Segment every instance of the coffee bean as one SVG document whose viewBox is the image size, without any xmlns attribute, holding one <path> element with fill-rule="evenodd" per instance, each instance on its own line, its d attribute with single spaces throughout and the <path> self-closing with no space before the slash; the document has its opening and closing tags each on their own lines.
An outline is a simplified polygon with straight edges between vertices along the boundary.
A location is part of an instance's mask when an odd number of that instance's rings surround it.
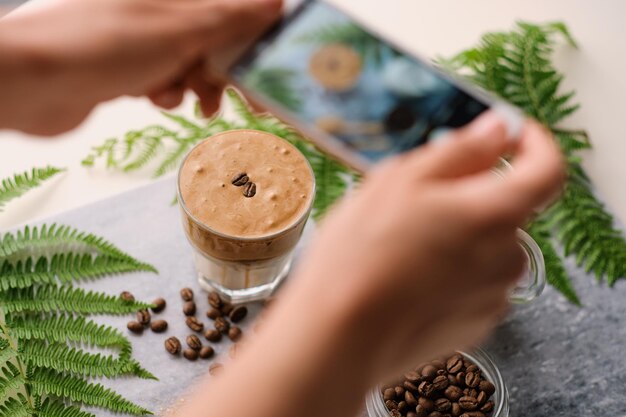
<svg viewBox="0 0 626 417">
<path fill-rule="evenodd" d="M 256 193 L 256 184 L 253 182 L 247 182 L 243 187 L 243 195 L 248 198 L 254 197 Z"/>
<path fill-rule="evenodd" d="M 401 412 L 405 412 L 409 407 L 406 401 L 400 401 L 398 404 L 398 410 Z"/>
<path fill-rule="evenodd" d="M 456 401 L 460 399 L 463 395 L 463 392 L 459 387 L 455 386 L 450 386 L 445 389 L 444 393 L 445 397 L 449 399 L 451 401 Z"/>
<path fill-rule="evenodd" d="M 242 336 L 242 332 L 240 328 L 236 326 L 231 326 L 229 330 L 228 331 L 228 336 L 233 342 L 237 342 L 241 337 Z"/>
<path fill-rule="evenodd" d="M 418 402 L 414 395 L 409 391 L 406 391 L 404 395 L 405 402 L 410 406 L 412 407 L 416 407 L 418 404 Z"/>
<path fill-rule="evenodd" d="M 181 348 L 181 344 L 178 338 L 174 337 L 169 337 L 171 338 L 166 339 L 164 343 L 165 348 L 169 353 L 173 355 L 177 355 L 180 352 Z"/>
<path fill-rule="evenodd" d="M 448 374 L 447 377 L 450 386 L 451 385 L 456 385 L 456 376 L 452 374 Z"/>
<path fill-rule="evenodd" d="M 222 317 L 222 313 L 219 309 L 213 308 L 209 309 L 206 314 L 208 318 L 214 320 L 219 317 Z"/>
<path fill-rule="evenodd" d="M 444 417 L 442 413 L 438 411 L 434 411 L 432 412 L 427 416 L 430 417 Z"/>
<path fill-rule="evenodd" d="M 408 381 L 412 382 L 413 383 L 420 383 L 421 381 L 421 375 L 420 375 L 416 372 L 411 371 L 404 374 L 404 378 Z"/>
<path fill-rule="evenodd" d="M 474 397 L 472 398 L 477 398 L 479 392 L 476 389 L 472 388 L 467 388 L 464 390 L 464 394 L 467 396 Z"/>
<path fill-rule="evenodd" d="M 388 410 L 397 410 L 397 408 L 398 404 L 393 400 L 388 400 L 386 401 L 385 402 L 385 406 L 386 406 Z"/>
<path fill-rule="evenodd" d="M 473 372 L 475 372 L 479 370 L 478 366 L 477 366 L 475 364 L 468 366 L 466 369 L 466 373 Z"/>
<path fill-rule="evenodd" d="M 127 323 L 127 328 L 132 332 L 137 334 L 141 334 L 143 331 L 144 327 L 140 322 L 136 321 L 131 321 Z"/>
<path fill-rule="evenodd" d="M 448 374 L 446 370 L 444 369 L 438 369 L 437 374 L 439 376 L 446 376 L 446 378 Z"/>
<path fill-rule="evenodd" d="M 415 393 L 416 392 L 418 392 L 418 386 L 409 381 L 404 381 L 403 383 L 403 387 L 408 390 L 410 390 Z"/>
<path fill-rule="evenodd" d="M 460 417 L 485 417 L 485 414 L 481 412 L 477 411 L 469 411 L 471 412 L 466 412 L 461 415 Z"/>
<path fill-rule="evenodd" d="M 418 400 L 418 405 L 422 407 L 425 411 L 429 412 L 434 410 L 435 408 L 434 402 L 430 399 L 423 397 L 419 397 Z"/>
<path fill-rule="evenodd" d="M 416 412 L 410 411 L 406 414 L 406 417 L 417 417 L 417 416 Z"/>
<path fill-rule="evenodd" d="M 234 323 L 237 323 L 244 319 L 247 315 L 248 311 L 246 307 L 244 306 L 238 306 L 233 308 L 229 315 L 230 320 Z"/>
<path fill-rule="evenodd" d="M 396 409 L 394 409 L 390 411 L 390 416 L 393 417 L 402 417 L 402 413 Z"/>
<path fill-rule="evenodd" d="M 458 402 L 460 406 L 463 410 L 471 410 L 469 411 L 476 410 L 478 407 L 478 401 L 475 397 L 465 396 L 460 398 Z"/>
<path fill-rule="evenodd" d="M 146 310 L 141 310 L 137 312 L 136 317 L 138 322 L 145 326 L 146 326 L 150 323 L 151 317 L 150 313 Z"/>
<path fill-rule="evenodd" d="M 212 308 L 220 309 L 221 308 L 223 303 L 218 293 L 214 291 L 209 293 L 208 297 L 208 301 Z"/>
<path fill-rule="evenodd" d="M 211 364 L 209 367 L 209 374 L 213 376 L 217 375 L 218 374 L 222 371 L 223 367 L 224 366 L 220 363 L 216 363 L 218 362 Z"/>
<path fill-rule="evenodd" d="M 468 387 L 473 388 L 478 386 L 481 380 L 480 375 L 478 372 L 468 372 L 465 377 L 465 382 Z"/>
<path fill-rule="evenodd" d="M 383 394 L 383 398 L 385 401 L 390 400 L 394 400 L 396 396 L 395 390 L 393 388 L 389 388 L 385 390 Z"/>
<path fill-rule="evenodd" d="M 221 308 L 220 309 L 223 315 L 228 317 L 235 307 L 232 304 L 224 302 Z"/>
<path fill-rule="evenodd" d="M 488 397 L 492 396 L 495 392 L 495 387 L 490 381 L 486 380 L 482 380 L 479 384 L 479 389 L 484 392 L 487 396 Z"/>
<path fill-rule="evenodd" d="M 423 368 L 421 372 L 421 376 L 425 378 L 428 381 L 432 381 L 435 377 L 437 374 L 437 368 L 436 368 L 432 365 L 428 365 Z"/>
<path fill-rule="evenodd" d="M 163 320 L 156 320 L 151 322 L 150 327 L 153 332 L 157 333 L 161 333 L 166 331 L 168 327 L 168 325 L 167 321 Z"/>
<path fill-rule="evenodd" d="M 393 388 L 396 396 L 399 398 L 402 398 L 405 394 L 405 392 L 407 392 L 404 388 L 400 386 L 397 386 Z"/>
<path fill-rule="evenodd" d="M 192 349 L 186 349 L 183 351 L 183 355 L 187 360 L 192 361 L 193 361 L 197 360 L 198 356 L 198 352 L 196 350 Z"/>
<path fill-rule="evenodd" d="M 449 384 L 447 376 L 442 375 L 438 375 L 433 381 L 433 386 L 438 390 L 445 390 L 448 386 Z"/>
<path fill-rule="evenodd" d="M 416 413 L 417 417 L 428 417 L 429 412 L 419 405 L 416 408 Z"/>
<path fill-rule="evenodd" d="M 492 411 L 494 408 L 494 402 L 492 401 L 487 401 L 481 408 L 480 406 L 480 411 L 484 413 L 488 413 Z"/>
<path fill-rule="evenodd" d="M 208 330 L 204 333 L 204 337 L 208 340 L 212 342 L 218 342 L 222 339 L 222 335 L 218 330 L 214 329 L 206 329 Z"/>
<path fill-rule="evenodd" d="M 187 326 L 193 331 L 197 332 L 201 332 L 202 331 L 204 327 L 203 323 L 199 322 L 197 318 L 193 316 L 188 316 L 185 321 Z"/>
<path fill-rule="evenodd" d="M 427 381 L 424 381 L 419 385 L 418 390 L 419 394 L 425 397 L 431 397 L 435 391 L 434 387 L 431 383 Z"/>
<path fill-rule="evenodd" d="M 237 187 L 245 185 L 249 180 L 249 178 L 247 174 L 242 172 L 234 175 L 231 179 L 231 183 Z"/>
<path fill-rule="evenodd" d="M 222 317 L 217 317 L 219 318 L 215 319 L 214 324 L 215 329 L 216 329 L 222 333 L 227 334 L 229 330 L 230 326 L 230 324 Z"/>
<path fill-rule="evenodd" d="M 184 303 L 183 307 L 183 311 L 184 315 L 189 316 L 191 316 L 195 314 L 196 312 L 196 306 L 195 302 L 191 301 L 188 301 Z"/>
<path fill-rule="evenodd" d="M 465 385 L 465 376 L 466 376 L 464 372 L 460 372 L 456 374 L 456 385 L 460 387 L 464 387 Z"/>
<path fill-rule="evenodd" d="M 185 301 L 191 301 L 193 298 L 194 294 L 192 289 L 188 288 L 184 288 L 180 290 L 180 292 L 181 298 Z"/>
<path fill-rule="evenodd" d="M 478 401 L 479 405 L 480 405 L 484 404 L 487 399 L 487 396 L 485 392 L 484 391 L 480 391 L 477 397 L 476 397 Z"/>
<path fill-rule="evenodd" d="M 452 403 L 451 410 L 451 415 L 454 417 L 458 417 L 461 415 L 462 411 L 462 410 L 459 404 L 455 402 L 456 403 Z"/>
<path fill-rule="evenodd" d="M 212 357 L 214 354 L 214 350 L 212 347 L 208 346 L 204 346 L 200 349 L 199 353 L 199 357 L 203 359 L 207 359 Z"/>
<path fill-rule="evenodd" d="M 456 373 L 460 371 L 462 369 L 463 365 L 463 359 L 461 355 L 456 355 L 447 360 L 446 367 L 446 368 L 448 372 L 452 373 Z"/>
<path fill-rule="evenodd" d="M 187 336 L 186 340 L 188 347 L 195 350 L 199 350 L 202 348 L 202 344 L 200 340 L 197 335 L 192 334 L 192 335 Z"/>
<path fill-rule="evenodd" d="M 131 302 L 135 301 L 135 298 L 132 293 L 131 293 L 127 291 L 123 291 L 122 293 L 121 291 L 120 297 L 123 301 L 127 302 Z"/>
<path fill-rule="evenodd" d="M 435 401 L 434 403 L 436 411 L 445 412 L 451 409 L 451 402 L 446 398 L 440 398 L 436 400 Z"/>
<path fill-rule="evenodd" d="M 162 298 L 156 298 L 152 303 L 153 307 L 151 309 L 154 313 L 158 313 L 164 310 L 166 306 L 166 301 Z"/>
</svg>

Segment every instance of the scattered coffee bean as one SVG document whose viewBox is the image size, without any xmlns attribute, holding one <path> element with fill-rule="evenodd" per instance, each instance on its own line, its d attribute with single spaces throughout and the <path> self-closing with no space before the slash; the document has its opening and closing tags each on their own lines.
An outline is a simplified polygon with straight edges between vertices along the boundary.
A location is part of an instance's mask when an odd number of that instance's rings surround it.
<svg viewBox="0 0 626 417">
<path fill-rule="evenodd" d="M 429 412 L 419 405 L 416 408 L 416 413 L 417 417 L 428 417 Z"/>
<path fill-rule="evenodd" d="M 480 382 L 480 374 L 477 372 L 468 372 L 465 378 L 465 382 L 468 387 L 473 388 L 478 386 Z"/>
<path fill-rule="evenodd" d="M 400 411 L 402 413 L 406 412 L 409 407 L 406 401 L 400 401 L 398 404 L 398 411 Z"/>
<path fill-rule="evenodd" d="M 246 307 L 244 306 L 238 306 L 233 308 L 229 315 L 230 320 L 234 323 L 237 323 L 243 320 L 247 315 L 248 311 Z"/>
<path fill-rule="evenodd" d="M 406 416 L 407 417 L 417 417 L 417 416 L 416 412 L 410 411 L 409 411 Z"/>
<path fill-rule="evenodd" d="M 158 313 L 164 310 L 166 306 L 166 301 L 162 298 L 156 298 L 152 303 L 153 307 L 151 309 L 154 313 Z"/>
<path fill-rule="evenodd" d="M 161 333 L 167 330 L 168 326 L 168 323 L 164 320 L 156 320 L 151 322 L 150 327 L 153 332 L 157 333 Z"/>
<path fill-rule="evenodd" d="M 243 187 L 243 195 L 248 198 L 254 197 L 256 193 L 256 184 L 253 182 L 247 182 Z"/>
<path fill-rule="evenodd" d="M 456 403 L 452 403 L 451 409 L 451 413 L 453 417 L 458 417 L 462 414 L 462 410 L 459 404 L 455 402 Z"/>
<path fill-rule="evenodd" d="M 144 327 L 140 322 L 136 321 L 131 321 L 127 323 L 127 328 L 132 332 L 137 334 L 141 334 L 143 331 Z"/>
<path fill-rule="evenodd" d="M 150 323 L 151 320 L 151 316 L 148 310 L 141 310 L 137 313 L 136 318 L 137 316 L 137 321 L 143 325 L 146 326 Z"/>
<path fill-rule="evenodd" d="M 426 380 L 431 381 L 434 379 L 437 374 L 437 368 L 436 368 L 432 365 L 427 365 L 422 369 L 421 374 Z"/>
<path fill-rule="evenodd" d="M 476 397 L 479 404 L 480 405 L 484 404 L 487 399 L 487 396 L 485 392 L 484 391 L 480 391 L 477 397 Z"/>
<path fill-rule="evenodd" d="M 397 410 L 397 403 L 393 400 L 388 400 L 384 402 L 388 410 L 392 411 L 393 410 Z"/>
<path fill-rule="evenodd" d="M 200 340 L 197 335 L 192 334 L 192 335 L 187 336 L 186 341 L 189 348 L 196 350 L 196 351 L 201 349 L 202 348 L 202 344 Z"/>
<path fill-rule="evenodd" d="M 449 384 L 447 376 L 442 375 L 438 375 L 433 381 L 433 385 L 436 389 L 441 391 L 446 389 L 447 388 Z"/>
<path fill-rule="evenodd" d="M 402 413 L 398 410 L 396 409 L 394 409 L 390 411 L 390 416 L 393 417 L 402 417 Z"/>
<path fill-rule="evenodd" d="M 232 177 L 231 182 L 234 185 L 238 187 L 241 186 L 245 185 L 249 180 L 249 178 L 246 173 L 238 173 Z"/>
<path fill-rule="evenodd" d="M 214 363 L 209 366 L 209 374 L 213 376 L 217 375 L 223 369 L 223 365 L 220 363 Z"/>
<path fill-rule="evenodd" d="M 439 398 L 434 402 L 435 406 L 435 410 L 442 412 L 446 412 L 451 409 L 451 402 L 446 398 Z"/>
<path fill-rule="evenodd" d="M 444 417 L 444 416 L 441 412 L 437 411 L 435 411 L 431 412 L 428 416 L 429 417 Z"/>
<path fill-rule="evenodd" d="M 434 387 L 431 383 L 427 381 L 424 381 L 419 385 L 418 390 L 419 394 L 425 397 L 431 397 L 435 391 Z"/>
<path fill-rule="evenodd" d="M 403 383 L 403 387 L 408 390 L 410 390 L 415 393 L 418 392 L 418 386 L 409 381 L 404 381 Z"/>
<path fill-rule="evenodd" d="M 466 368 L 466 373 L 473 372 L 475 372 L 479 370 L 479 369 L 474 363 Z"/>
<path fill-rule="evenodd" d="M 195 302 L 191 301 L 188 301 L 184 303 L 183 308 L 183 313 L 187 316 L 193 316 L 196 312 L 196 306 Z"/>
<path fill-rule="evenodd" d="M 403 397 L 407 391 L 402 387 L 400 386 L 396 386 L 394 389 L 396 396 L 399 398 Z"/>
<path fill-rule="evenodd" d="M 131 293 L 127 291 L 123 291 L 122 293 L 121 291 L 120 297 L 123 301 L 130 302 L 136 301 L 135 300 L 135 298 L 132 293 Z"/>
<path fill-rule="evenodd" d="M 459 387 L 452 385 L 445 389 L 444 393 L 445 397 L 449 399 L 451 401 L 457 401 L 463 396 L 463 392 Z"/>
<path fill-rule="evenodd" d="M 464 372 L 460 372 L 456 374 L 456 382 L 457 386 L 462 387 L 466 386 L 465 385 L 465 374 Z"/>
<path fill-rule="evenodd" d="M 214 354 L 214 350 L 212 347 L 208 346 L 204 346 L 200 349 L 199 353 L 199 357 L 203 359 L 207 359 L 212 357 Z"/>
<path fill-rule="evenodd" d="M 405 379 L 413 383 L 419 384 L 421 381 L 422 380 L 420 375 L 416 372 L 412 371 L 411 372 L 407 372 L 404 376 Z"/>
<path fill-rule="evenodd" d="M 396 397 L 396 394 L 394 389 L 392 388 L 387 388 L 383 393 L 383 398 L 385 401 L 392 400 Z"/>
<path fill-rule="evenodd" d="M 465 396 L 460 398 L 458 402 L 460 406 L 463 410 L 471 410 L 469 411 L 476 410 L 478 407 L 478 401 L 475 397 Z"/>
<path fill-rule="evenodd" d="M 449 359 L 448 360 L 446 364 L 446 368 L 448 372 L 452 373 L 456 373 L 460 371 L 462 369 L 463 365 L 463 359 L 461 355 L 455 355 Z"/>
<path fill-rule="evenodd" d="M 165 344 L 164 342 L 165 348 L 170 354 L 175 355 L 176 355 L 180 352 L 181 348 L 181 344 L 178 338 L 174 337 L 169 337 L 171 338 L 166 339 Z"/>
<path fill-rule="evenodd" d="M 221 308 L 220 309 L 223 315 L 225 316 L 229 316 L 232 311 L 235 307 L 232 304 L 224 302 Z"/>
<path fill-rule="evenodd" d="M 242 336 L 242 332 L 240 328 L 235 326 L 232 326 L 228 331 L 228 336 L 233 342 L 237 342 L 241 337 Z"/>
<path fill-rule="evenodd" d="M 474 397 L 472 398 L 477 398 L 478 394 L 478 392 L 476 389 L 472 388 L 467 388 L 464 390 L 464 394 L 467 396 Z"/>
<path fill-rule="evenodd" d="M 418 402 L 414 395 L 409 391 L 405 391 L 404 398 L 406 403 L 411 407 L 416 407 L 418 404 Z"/>
<path fill-rule="evenodd" d="M 193 331 L 197 332 L 201 332 L 204 328 L 204 324 L 199 321 L 196 317 L 192 316 L 188 316 L 185 321 L 187 326 Z"/>
<path fill-rule="evenodd" d="M 217 319 L 218 317 L 222 317 L 222 313 L 219 309 L 213 308 L 212 308 L 206 312 L 207 317 L 213 320 Z"/>
<path fill-rule="evenodd" d="M 469 411 L 471 412 L 466 412 L 461 415 L 460 417 L 485 417 L 485 414 L 481 412 L 477 411 Z"/>
<path fill-rule="evenodd" d="M 456 383 L 456 376 L 452 374 L 448 374 L 447 376 L 449 384 L 450 385 L 455 385 Z"/>
<path fill-rule="evenodd" d="M 429 412 L 433 411 L 435 407 L 434 402 L 430 399 L 423 397 L 418 398 L 418 403 L 425 411 Z"/>
<path fill-rule="evenodd" d="M 216 329 L 209 329 L 204 333 L 204 337 L 209 341 L 214 342 L 218 342 L 221 340 L 222 336 L 221 332 Z"/>
<path fill-rule="evenodd" d="M 495 392 L 495 387 L 491 382 L 486 380 L 482 380 L 479 385 L 479 389 L 484 392 L 487 396 L 488 397 L 492 396 Z"/>
<path fill-rule="evenodd" d="M 193 299 L 194 295 L 193 290 L 189 288 L 184 288 L 180 290 L 180 292 L 181 298 L 185 301 L 190 301 Z"/>
<path fill-rule="evenodd" d="M 212 308 L 220 309 L 223 303 L 218 293 L 214 291 L 209 293 L 208 297 L 208 301 Z"/>
<path fill-rule="evenodd" d="M 219 318 L 215 319 L 214 324 L 215 329 L 216 329 L 222 333 L 227 334 L 229 330 L 230 326 L 229 322 L 225 319 L 222 317 L 217 317 Z"/>
<path fill-rule="evenodd" d="M 494 402 L 492 401 L 487 401 L 480 409 L 481 412 L 486 413 L 493 411 L 494 407 Z"/>
<path fill-rule="evenodd" d="M 186 349 L 183 351 L 183 355 L 187 360 L 192 361 L 193 361 L 197 360 L 198 356 L 198 352 L 196 350 L 192 349 Z"/>
</svg>

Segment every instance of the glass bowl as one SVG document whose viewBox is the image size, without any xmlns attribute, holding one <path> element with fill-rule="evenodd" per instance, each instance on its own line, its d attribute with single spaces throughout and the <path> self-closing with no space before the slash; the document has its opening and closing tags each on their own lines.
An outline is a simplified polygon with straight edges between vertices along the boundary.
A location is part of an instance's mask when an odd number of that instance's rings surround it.
<svg viewBox="0 0 626 417">
<path fill-rule="evenodd" d="M 491 399 L 494 401 L 494 408 L 489 417 L 509 417 L 509 397 L 507 388 L 501 374 L 494 361 L 488 353 L 481 349 L 477 348 L 469 352 L 465 352 L 459 351 L 459 353 L 479 367 L 482 373 L 495 387 L 495 392 Z M 385 405 L 380 387 L 376 387 L 375 389 L 369 392 L 366 398 L 366 408 L 369 417 L 389 417 L 390 414 Z"/>
</svg>

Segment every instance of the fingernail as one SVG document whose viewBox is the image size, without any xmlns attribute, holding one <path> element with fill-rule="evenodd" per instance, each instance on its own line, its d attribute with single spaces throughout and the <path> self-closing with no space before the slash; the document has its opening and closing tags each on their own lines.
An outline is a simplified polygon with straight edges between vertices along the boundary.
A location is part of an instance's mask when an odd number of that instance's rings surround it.
<svg viewBox="0 0 626 417">
<path fill-rule="evenodd" d="M 469 126 L 469 129 L 472 135 L 479 137 L 492 137 L 496 135 L 506 135 L 506 127 L 505 123 L 499 115 L 492 111 L 487 111 L 474 120 Z"/>
</svg>

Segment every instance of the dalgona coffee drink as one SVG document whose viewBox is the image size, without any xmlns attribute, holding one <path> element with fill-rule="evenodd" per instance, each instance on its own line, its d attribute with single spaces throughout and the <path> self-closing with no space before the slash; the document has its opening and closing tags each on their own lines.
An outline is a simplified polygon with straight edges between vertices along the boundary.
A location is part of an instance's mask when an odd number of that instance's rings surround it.
<svg viewBox="0 0 626 417">
<path fill-rule="evenodd" d="M 200 281 L 208 289 L 216 290 L 232 302 L 253 300 L 268 296 L 289 271 L 293 250 L 300 238 L 311 208 L 315 186 L 314 176 L 306 158 L 290 143 L 269 133 L 251 130 L 234 130 L 221 133 L 207 139 L 192 149 L 180 168 L 178 180 L 179 199 L 185 232 L 194 250 L 194 258 Z"/>
</svg>

